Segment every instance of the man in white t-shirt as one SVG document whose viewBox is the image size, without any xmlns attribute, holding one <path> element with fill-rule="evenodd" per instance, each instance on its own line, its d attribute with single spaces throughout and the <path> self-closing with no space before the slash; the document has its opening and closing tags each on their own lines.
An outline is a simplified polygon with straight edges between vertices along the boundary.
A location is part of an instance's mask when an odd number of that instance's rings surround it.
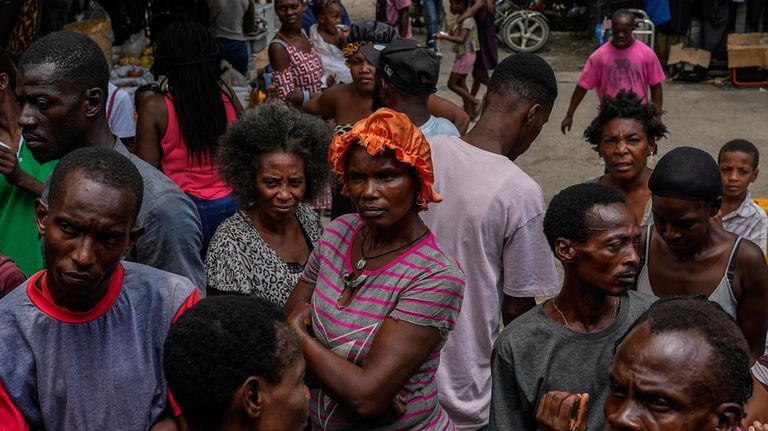
<svg viewBox="0 0 768 431">
<path fill-rule="evenodd" d="M 108 96 L 106 104 L 108 122 L 113 134 L 117 136 L 122 142 L 127 147 L 132 150 L 136 131 L 135 109 L 133 100 L 130 94 L 126 91 L 117 87 L 113 83 L 108 83 Z"/>
<path fill-rule="evenodd" d="M 497 66 L 489 82 L 482 115 L 474 128 L 463 137 L 439 136 L 430 138 L 435 174 L 435 187 L 444 197 L 443 204 L 432 206 L 421 217 L 448 252 L 457 259 L 466 275 L 465 298 L 459 318 L 443 349 L 437 376 L 440 402 L 460 430 L 482 430 L 488 426 L 491 391 L 491 355 L 493 343 L 498 334 L 499 315 L 506 323 L 535 306 L 535 297 L 555 295 L 559 289 L 553 256 L 543 232 L 544 204 L 541 187 L 512 161 L 527 150 L 548 120 L 557 92 L 557 83 L 551 67 L 541 58 L 532 54 L 519 54 L 507 58 Z"/>
</svg>

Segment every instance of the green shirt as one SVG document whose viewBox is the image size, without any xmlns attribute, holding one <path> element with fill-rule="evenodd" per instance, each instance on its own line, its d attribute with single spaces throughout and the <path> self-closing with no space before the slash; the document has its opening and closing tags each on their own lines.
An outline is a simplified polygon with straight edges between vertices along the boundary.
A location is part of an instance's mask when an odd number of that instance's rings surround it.
<svg viewBox="0 0 768 431">
<path fill-rule="evenodd" d="M 38 232 L 35 219 L 35 197 L 23 190 L 8 183 L 4 176 L 0 175 L 0 252 L 12 258 L 27 277 L 44 268 Z M 49 162 L 42 165 L 35 160 L 22 139 L 18 156 L 18 161 L 20 169 L 44 183 L 56 165 L 55 161 Z"/>
</svg>

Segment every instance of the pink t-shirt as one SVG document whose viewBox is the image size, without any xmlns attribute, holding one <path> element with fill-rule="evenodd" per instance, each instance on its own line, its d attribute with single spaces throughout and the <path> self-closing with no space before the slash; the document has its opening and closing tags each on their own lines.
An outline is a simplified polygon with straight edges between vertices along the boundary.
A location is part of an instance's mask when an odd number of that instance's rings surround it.
<svg viewBox="0 0 768 431">
<path fill-rule="evenodd" d="M 630 47 L 623 49 L 617 48 L 610 43 L 606 43 L 599 48 L 589 57 L 579 78 L 578 85 L 587 90 L 595 89 L 600 100 L 606 95 L 615 97 L 621 89 L 630 90 L 639 96 L 644 104 L 648 101 L 648 87 L 661 83 L 666 78 L 661 65 L 654 51 L 642 42 L 635 40 Z"/>
<path fill-rule="evenodd" d="M 541 189 L 536 182 L 506 157 L 477 148 L 455 136 L 434 136 L 429 138 L 435 175 L 435 188 L 445 199 L 419 214 L 448 254 L 455 257 L 464 271 L 466 279 L 463 305 L 454 329 L 446 341 L 437 375 L 440 402 L 455 423 L 458 430 L 476 430 L 488 424 L 491 393 L 491 351 L 498 332 L 503 294 L 514 297 L 552 296 L 560 290 L 553 256 L 543 232 L 545 206 Z"/>
<path fill-rule="evenodd" d="M 164 99 L 168 113 L 168 125 L 164 136 L 161 141 L 163 152 L 161 163 L 163 173 L 176 183 L 183 192 L 201 199 L 210 200 L 221 198 L 232 193 L 232 189 L 221 177 L 217 168 L 210 157 L 206 158 L 201 165 L 195 160 L 190 161 L 188 154 L 188 149 L 182 134 L 173 102 L 170 94 L 165 94 Z M 222 98 L 225 105 L 228 126 L 237 121 L 237 115 L 234 107 L 228 97 L 222 93 Z"/>
</svg>

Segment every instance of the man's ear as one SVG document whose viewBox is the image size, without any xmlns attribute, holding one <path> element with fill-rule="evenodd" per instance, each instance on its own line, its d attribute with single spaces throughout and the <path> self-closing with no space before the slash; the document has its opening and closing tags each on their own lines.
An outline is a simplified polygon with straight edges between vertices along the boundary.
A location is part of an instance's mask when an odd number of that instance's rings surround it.
<svg viewBox="0 0 768 431">
<path fill-rule="evenodd" d="M 525 125 L 533 124 L 539 112 L 543 109 L 541 105 L 537 103 L 530 105 L 525 115 L 524 122 Z"/>
<path fill-rule="evenodd" d="M 45 222 L 48 216 L 49 212 L 48 205 L 43 202 L 41 198 L 37 198 L 35 201 L 35 215 L 38 232 L 41 237 L 44 237 L 46 233 Z"/>
<path fill-rule="evenodd" d="M 714 412 L 718 418 L 718 424 L 717 431 L 734 431 L 738 429 L 743 418 L 743 409 L 738 403 L 723 403 L 715 407 Z"/>
<path fill-rule="evenodd" d="M 564 263 L 570 263 L 574 260 L 576 253 L 575 244 L 573 241 L 563 238 L 559 238 L 555 241 L 554 250 L 555 257 L 559 260 Z"/>
<path fill-rule="evenodd" d="M 0 73 L 0 91 L 4 91 L 9 85 L 10 81 L 9 77 L 7 73 Z"/>
<path fill-rule="evenodd" d="M 106 108 L 105 104 L 106 96 L 100 88 L 93 87 L 95 88 L 86 89 L 85 93 L 86 111 L 85 113 L 86 117 L 93 117 L 97 115 L 99 111 Z"/>
<path fill-rule="evenodd" d="M 756 180 L 759 174 L 759 168 L 757 167 L 755 167 L 753 171 L 752 177 L 750 183 L 754 183 Z"/>
<path fill-rule="evenodd" d="M 249 418 L 253 420 L 258 420 L 261 416 L 267 383 L 264 378 L 255 376 L 249 376 L 243 383 L 237 392 L 239 400 L 243 407 L 243 413 Z"/>
</svg>

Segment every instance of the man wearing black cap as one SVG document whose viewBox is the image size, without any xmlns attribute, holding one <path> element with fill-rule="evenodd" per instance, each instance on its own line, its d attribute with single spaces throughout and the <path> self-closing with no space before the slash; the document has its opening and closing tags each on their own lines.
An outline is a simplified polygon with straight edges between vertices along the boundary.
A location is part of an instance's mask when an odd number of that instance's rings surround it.
<svg viewBox="0 0 768 431">
<path fill-rule="evenodd" d="M 678 147 L 660 159 L 648 181 L 652 196 L 652 209 L 654 224 L 644 229 L 641 256 L 641 269 L 637 281 L 637 291 L 660 296 L 702 294 L 718 304 L 735 319 L 748 342 L 753 362 L 763 354 L 768 326 L 768 269 L 764 255 L 757 245 L 722 229 L 712 218 L 717 214 L 722 202 L 722 186 L 718 166 L 714 159 L 704 151 L 689 147 Z"/>
<path fill-rule="evenodd" d="M 361 51 L 367 60 L 377 68 L 376 87 L 374 91 L 373 109 L 387 107 L 407 115 L 427 138 L 436 135 L 448 135 L 459 136 L 460 134 L 454 125 L 445 118 L 431 116 L 428 107 L 430 96 L 437 91 L 436 87 L 439 77 L 440 62 L 436 55 L 425 46 L 410 39 L 398 39 L 392 41 L 386 45 L 372 44 L 362 47 Z"/>
</svg>

